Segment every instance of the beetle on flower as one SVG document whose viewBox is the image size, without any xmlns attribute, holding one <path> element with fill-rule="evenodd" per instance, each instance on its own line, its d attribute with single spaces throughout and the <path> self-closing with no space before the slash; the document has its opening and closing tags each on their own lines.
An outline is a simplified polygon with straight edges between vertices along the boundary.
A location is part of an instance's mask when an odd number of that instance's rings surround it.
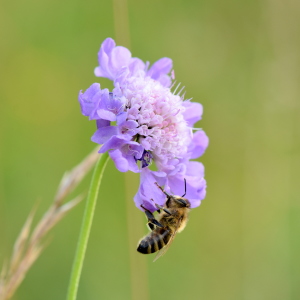
<svg viewBox="0 0 300 300">
<path fill-rule="evenodd" d="M 183 98 L 176 88 L 172 92 L 172 79 L 169 74 L 172 68 L 172 60 L 168 58 L 163 58 L 154 63 L 151 67 L 138 58 L 133 58 L 129 50 L 121 46 L 117 46 L 112 38 L 108 38 L 102 43 L 98 56 L 99 66 L 95 68 L 95 76 L 104 77 L 113 81 L 114 87 L 111 92 L 107 89 L 101 89 L 99 83 L 92 84 L 84 93 L 80 92 L 79 97 L 82 114 L 88 116 L 90 120 L 96 120 L 97 130 L 92 137 L 92 141 L 102 145 L 99 152 L 103 153 L 107 151 L 119 171 L 124 172 L 129 171 L 140 173 L 141 182 L 137 193 L 134 198 L 137 207 L 142 210 L 141 205 L 152 212 L 158 209 L 151 200 L 153 198 L 158 205 L 164 205 L 165 197 L 154 185 L 155 182 L 164 187 L 165 191 L 177 195 L 183 194 L 184 186 L 184 179 L 186 179 L 186 196 L 189 200 L 192 208 L 199 206 L 206 193 L 206 182 L 204 178 L 204 167 L 200 162 L 190 161 L 201 156 L 208 145 L 208 139 L 204 131 L 193 128 L 194 124 L 202 118 L 202 105 Z M 149 167 L 154 162 L 157 170 L 153 171 Z"/>
</svg>

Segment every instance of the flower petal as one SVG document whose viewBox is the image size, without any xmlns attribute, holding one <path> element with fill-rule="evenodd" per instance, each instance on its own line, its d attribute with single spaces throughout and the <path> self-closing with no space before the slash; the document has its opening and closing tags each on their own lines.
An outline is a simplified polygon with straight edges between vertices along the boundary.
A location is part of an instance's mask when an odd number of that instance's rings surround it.
<svg viewBox="0 0 300 300">
<path fill-rule="evenodd" d="M 100 103 L 99 104 L 99 109 L 97 112 L 100 118 L 107 119 L 107 120 L 114 121 L 116 120 L 116 116 L 122 113 L 124 109 L 124 103 L 126 99 L 121 98 L 117 97 L 114 97 L 113 93 L 105 93 L 102 98 Z"/>
<path fill-rule="evenodd" d="M 98 53 L 98 57 L 99 67 L 96 67 L 95 70 L 95 75 L 99 77 L 105 77 L 109 79 L 113 80 L 112 75 L 108 66 L 109 61 L 109 57 L 113 48 L 114 48 L 116 44 L 115 43 L 113 39 L 109 38 L 107 38 L 102 44 Z"/>
<path fill-rule="evenodd" d="M 111 80 L 115 80 L 116 77 L 123 67 L 127 67 L 131 61 L 131 52 L 127 48 L 120 46 L 116 46 L 115 42 L 112 38 L 107 38 L 102 44 L 98 53 L 98 58 L 99 66 L 95 68 L 95 75 L 99 77 L 105 77 Z"/>
<path fill-rule="evenodd" d="M 95 67 L 94 72 L 95 76 L 99 77 L 103 77 L 106 78 L 111 79 L 111 75 L 105 71 L 107 70 L 103 68 L 100 67 L 100 66 L 96 66 L 98 67 Z"/>
<path fill-rule="evenodd" d="M 200 178 L 204 177 L 204 167 L 202 163 L 195 161 L 189 161 L 186 168 L 186 172 L 187 176 L 191 176 Z"/>
<path fill-rule="evenodd" d="M 113 160 L 115 164 L 117 169 L 121 172 L 127 172 L 128 170 L 128 160 L 125 158 L 123 156 L 120 150 L 118 149 L 114 150 L 109 151 L 109 154 L 112 159 Z"/>
<path fill-rule="evenodd" d="M 129 142 L 125 144 L 120 148 L 109 152 L 111 157 L 114 161 L 117 168 L 119 170 L 122 172 L 125 172 L 129 170 L 136 173 L 140 172 L 140 171 L 136 162 L 135 155 L 140 156 L 139 152 L 142 152 L 143 150 L 141 146 L 138 143 L 129 141 Z"/>
<path fill-rule="evenodd" d="M 100 118 L 105 120 L 114 121 L 116 120 L 116 116 L 113 112 L 103 109 L 99 109 L 98 108 L 97 113 L 99 117 Z"/>
<path fill-rule="evenodd" d="M 121 151 L 124 155 L 132 157 L 136 159 L 142 158 L 141 157 L 144 151 L 144 149 L 139 143 L 132 141 L 127 141 L 126 143 L 122 145 Z"/>
<path fill-rule="evenodd" d="M 157 80 L 165 87 L 170 87 L 172 83 L 170 76 L 166 75 L 161 75 Z"/>
<path fill-rule="evenodd" d="M 154 79 L 157 79 L 162 75 L 168 74 L 171 71 L 173 64 L 171 59 L 166 57 L 160 59 L 152 65 L 148 72 L 147 71 L 147 75 Z"/>
<path fill-rule="evenodd" d="M 194 208 L 200 205 L 202 200 L 206 197 L 206 180 L 203 178 L 201 178 L 201 179 L 193 184 L 193 187 L 192 185 L 190 186 L 194 188 L 195 194 L 194 198 L 192 195 L 190 198 L 191 208 Z"/>
<path fill-rule="evenodd" d="M 139 72 L 144 72 L 146 67 L 144 62 L 141 59 L 137 58 L 131 58 L 131 61 L 128 67 L 129 67 L 130 72 L 132 75 L 133 76 L 137 76 L 141 73 Z"/>
<path fill-rule="evenodd" d="M 96 122 L 97 129 L 108 126 L 110 125 L 110 121 L 101 119 L 97 119 Z"/>
<path fill-rule="evenodd" d="M 185 101 L 184 100 L 183 105 L 185 108 L 183 115 L 188 124 L 188 126 L 193 127 L 194 123 L 195 123 L 201 119 L 203 112 L 203 108 L 201 104 L 199 103 L 187 101 Z"/>
<path fill-rule="evenodd" d="M 108 66 L 109 66 L 111 74 L 114 76 L 114 80 L 123 66 L 124 67 L 125 67 L 129 65 L 131 57 L 131 53 L 127 48 L 120 46 L 116 46 L 118 47 L 113 48 L 111 52 Z"/>
<path fill-rule="evenodd" d="M 190 202 L 192 208 L 200 205 L 200 201 L 204 199 L 206 194 L 206 182 L 204 178 L 204 169 L 203 164 L 195 161 L 187 161 L 186 166 L 184 169 L 184 172 L 170 173 L 167 174 L 167 181 L 165 187 L 166 191 L 171 193 L 175 195 L 182 196 L 186 192 L 185 196 Z M 184 180 L 186 180 L 186 191 L 184 184 Z"/>
<path fill-rule="evenodd" d="M 127 118 L 127 112 L 123 112 L 119 114 L 118 114 L 116 118 L 117 120 L 117 124 L 118 126 L 125 122 Z"/>
<path fill-rule="evenodd" d="M 155 181 L 162 187 L 165 183 L 165 172 L 157 172 L 151 171 L 147 168 L 143 168 L 141 172 L 140 186 L 138 191 L 134 198 L 135 203 L 137 207 L 143 211 L 145 210 L 140 206 L 143 205 L 147 209 L 153 212 L 157 210 L 156 206 L 153 204 L 156 203 L 162 205 L 165 203 L 166 197 L 160 189 L 156 186 Z"/>
<path fill-rule="evenodd" d="M 86 116 L 89 116 L 92 120 L 95 116 L 95 112 L 98 106 L 101 99 L 101 95 L 102 95 L 99 83 L 94 83 L 83 93 L 80 91 L 78 98 L 81 108 L 82 114 Z"/>
<path fill-rule="evenodd" d="M 128 170 L 129 170 L 135 173 L 139 173 L 140 171 L 140 170 L 138 166 L 134 157 L 132 156 L 125 156 L 126 160 L 127 158 L 128 166 Z"/>
<path fill-rule="evenodd" d="M 189 145 L 189 150 L 191 153 L 191 159 L 195 159 L 203 155 L 205 151 L 208 146 L 209 140 L 206 134 L 203 130 L 199 130 L 201 131 L 198 131 L 194 134 L 193 139 L 190 146 Z"/>
<path fill-rule="evenodd" d="M 112 50 L 116 45 L 115 41 L 111 38 L 106 38 L 103 42 L 101 46 L 101 47 L 105 53 L 110 54 Z M 101 60 L 98 62 L 101 63 Z"/>
<path fill-rule="evenodd" d="M 128 142 L 128 139 L 127 141 L 126 136 L 122 136 L 118 135 L 117 136 L 113 136 L 104 144 L 103 145 L 100 150 L 99 153 L 103 153 L 109 150 L 115 149 L 119 149 L 122 146 Z"/>
<path fill-rule="evenodd" d="M 108 126 L 106 127 L 102 127 L 97 130 L 94 134 L 91 139 L 92 141 L 99 144 L 103 144 L 108 141 L 111 137 L 117 134 L 117 128 L 114 126 Z"/>
</svg>

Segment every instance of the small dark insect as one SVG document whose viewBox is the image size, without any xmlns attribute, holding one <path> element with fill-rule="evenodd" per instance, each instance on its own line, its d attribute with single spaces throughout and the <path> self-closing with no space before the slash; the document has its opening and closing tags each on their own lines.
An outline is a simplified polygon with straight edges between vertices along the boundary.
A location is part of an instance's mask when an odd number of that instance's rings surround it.
<svg viewBox="0 0 300 300">
<path fill-rule="evenodd" d="M 160 257 L 165 254 L 174 239 L 177 232 L 181 232 L 185 227 L 188 220 L 188 215 L 190 208 L 190 202 L 184 197 L 186 194 L 186 179 L 185 182 L 185 192 L 183 196 L 170 195 L 164 191 L 162 187 L 155 183 L 157 186 L 167 197 L 164 207 L 157 204 L 154 205 L 158 208 L 159 215 L 157 219 L 155 219 L 154 215 L 142 205 L 141 206 L 145 211 L 146 216 L 148 220 L 148 225 L 151 231 L 151 232 L 139 241 L 137 251 L 143 254 L 150 254 L 158 251 L 158 252 L 154 260 L 155 261 Z"/>
</svg>

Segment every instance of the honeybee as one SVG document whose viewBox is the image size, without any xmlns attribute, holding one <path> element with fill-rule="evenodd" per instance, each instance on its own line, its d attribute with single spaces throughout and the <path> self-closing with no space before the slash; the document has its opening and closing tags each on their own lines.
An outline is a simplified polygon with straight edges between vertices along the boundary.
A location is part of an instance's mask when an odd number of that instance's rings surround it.
<svg viewBox="0 0 300 300">
<path fill-rule="evenodd" d="M 157 204 L 154 205 L 158 208 L 159 215 L 157 220 L 154 215 L 142 205 L 141 206 L 145 211 L 146 216 L 148 220 L 148 225 L 151 231 L 151 232 L 139 241 L 137 251 L 143 254 L 150 254 L 158 251 L 158 252 L 154 260 L 155 261 L 160 257 L 165 254 L 174 239 L 177 232 L 181 232 L 185 227 L 187 223 L 188 219 L 188 215 L 190 208 L 190 203 L 188 199 L 184 198 L 186 194 L 186 180 L 185 183 L 185 192 L 183 196 L 170 195 L 164 191 L 162 187 L 155 183 L 157 186 L 167 197 L 164 207 Z"/>
</svg>

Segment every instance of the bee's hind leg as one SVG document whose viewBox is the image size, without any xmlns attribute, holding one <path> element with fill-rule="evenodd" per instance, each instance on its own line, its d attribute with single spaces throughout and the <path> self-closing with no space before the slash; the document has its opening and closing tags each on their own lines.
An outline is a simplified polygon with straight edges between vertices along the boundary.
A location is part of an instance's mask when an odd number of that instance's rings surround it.
<svg viewBox="0 0 300 300">
<path fill-rule="evenodd" d="M 163 228 L 163 225 L 162 225 L 157 221 L 152 213 L 142 205 L 141 206 L 145 211 L 146 216 L 148 220 L 148 224 L 150 229 L 152 230 L 156 227 L 155 226 Z"/>
<path fill-rule="evenodd" d="M 155 225 L 151 224 L 153 223 L 148 222 L 147 224 L 150 230 L 153 231 L 155 229 Z"/>
</svg>

